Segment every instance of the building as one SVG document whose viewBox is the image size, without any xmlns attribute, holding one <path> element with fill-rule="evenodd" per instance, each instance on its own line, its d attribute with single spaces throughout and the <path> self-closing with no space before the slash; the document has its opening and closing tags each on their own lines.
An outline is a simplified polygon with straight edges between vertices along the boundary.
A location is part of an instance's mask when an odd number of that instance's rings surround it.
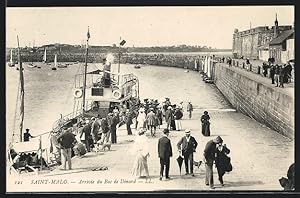
<svg viewBox="0 0 300 198">
<path fill-rule="evenodd" d="M 234 57 L 240 58 L 241 57 L 253 59 L 259 59 L 259 50 L 261 49 L 263 56 L 266 56 L 268 49 L 266 49 L 270 41 L 271 41 L 283 32 L 292 29 L 292 26 L 278 26 L 277 14 L 274 25 L 274 26 L 270 27 L 266 26 L 261 26 L 247 30 L 239 32 L 236 28 L 233 35 L 233 49 L 232 47 Z"/>
<path fill-rule="evenodd" d="M 292 30 L 287 30 L 278 35 L 278 37 L 274 38 L 269 44 L 269 55 L 274 58 L 276 63 L 288 63 L 286 62 L 294 58 L 294 29 L 290 29 Z"/>
</svg>

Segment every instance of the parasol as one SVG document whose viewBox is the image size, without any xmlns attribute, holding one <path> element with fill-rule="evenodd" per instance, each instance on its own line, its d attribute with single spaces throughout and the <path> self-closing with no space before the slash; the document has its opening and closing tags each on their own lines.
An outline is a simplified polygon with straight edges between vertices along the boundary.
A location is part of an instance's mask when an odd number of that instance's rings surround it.
<svg viewBox="0 0 300 198">
<path fill-rule="evenodd" d="M 176 159 L 179 167 L 180 173 L 181 176 L 181 169 L 183 162 L 184 159 L 179 155 L 177 159 Z"/>
</svg>

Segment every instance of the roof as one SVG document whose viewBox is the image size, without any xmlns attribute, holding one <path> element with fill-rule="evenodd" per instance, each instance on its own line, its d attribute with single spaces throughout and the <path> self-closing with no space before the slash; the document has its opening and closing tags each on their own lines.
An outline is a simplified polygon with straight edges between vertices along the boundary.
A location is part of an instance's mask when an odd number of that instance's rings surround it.
<svg viewBox="0 0 300 198">
<path fill-rule="evenodd" d="M 294 29 L 290 29 L 292 30 L 287 30 L 282 32 L 279 36 L 273 39 L 269 44 L 269 45 L 273 45 L 280 44 L 283 42 L 290 36 L 294 33 Z"/>
</svg>

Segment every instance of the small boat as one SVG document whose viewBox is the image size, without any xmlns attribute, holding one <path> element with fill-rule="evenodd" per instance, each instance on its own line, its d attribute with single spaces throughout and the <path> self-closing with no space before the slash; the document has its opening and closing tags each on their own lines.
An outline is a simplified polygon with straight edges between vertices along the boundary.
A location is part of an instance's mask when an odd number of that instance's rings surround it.
<svg viewBox="0 0 300 198">
<path fill-rule="evenodd" d="M 140 69 L 142 67 L 139 65 L 135 65 L 134 68 L 136 69 Z"/>
<path fill-rule="evenodd" d="M 19 67 L 16 67 L 16 70 L 20 70 Z M 25 68 L 22 68 L 22 72 L 24 69 Z"/>
<path fill-rule="evenodd" d="M 36 68 L 37 66 L 32 63 L 29 63 L 27 66 L 30 68 Z"/>
<path fill-rule="evenodd" d="M 187 73 L 190 71 L 188 70 L 183 71 L 186 73 Z"/>
<path fill-rule="evenodd" d="M 58 66 L 56 67 L 61 68 L 67 68 L 67 65 L 65 64 L 58 64 Z"/>
<path fill-rule="evenodd" d="M 41 67 L 39 66 L 36 67 L 39 69 L 41 69 Z"/>
</svg>

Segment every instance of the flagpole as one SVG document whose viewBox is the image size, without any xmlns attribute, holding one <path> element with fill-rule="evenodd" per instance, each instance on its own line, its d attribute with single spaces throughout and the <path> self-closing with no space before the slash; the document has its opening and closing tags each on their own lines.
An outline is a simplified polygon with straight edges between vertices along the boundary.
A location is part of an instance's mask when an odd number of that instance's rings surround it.
<svg viewBox="0 0 300 198">
<path fill-rule="evenodd" d="M 24 113 L 24 82 L 23 69 L 21 59 L 20 48 L 18 35 L 17 34 L 18 51 L 18 59 L 20 75 L 20 93 L 20 103 L 21 101 L 20 108 L 20 123 L 19 127 L 20 131 L 20 142 L 24 141 L 23 140 L 23 129 Z"/>
<path fill-rule="evenodd" d="M 82 114 L 86 113 L 85 112 L 85 104 L 86 88 L 86 82 L 87 70 L 87 66 L 88 50 L 88 42 L 90 37 L 89 30 L 89 25 L 88 27 L 87 39 L 86 48 L 85 64 L 84 72 L 84 76 L 83 89 L 83 99 L 82 110 Z"/>
<path fill-rule="evenodd" d="M 121 40 L 121 36 L 120 38 L 119 45 L 118 56 L 119 54 L 118 59 L 118 73 L 119 75 L 120 71 L 120 54 L 121 42 L 120 44 Z M 118 84 L 119 86 L 119 78 L 120 76 L 118 75 Z"/>
</svg>

